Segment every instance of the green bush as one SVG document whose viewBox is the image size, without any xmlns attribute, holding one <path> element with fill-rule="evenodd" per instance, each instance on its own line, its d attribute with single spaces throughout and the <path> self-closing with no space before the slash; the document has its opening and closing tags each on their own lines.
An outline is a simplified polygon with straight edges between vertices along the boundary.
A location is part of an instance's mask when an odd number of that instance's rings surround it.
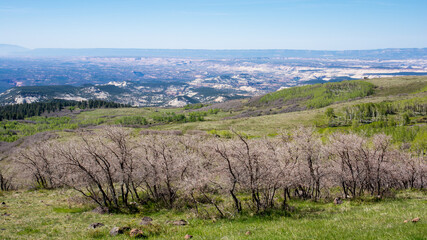
<svg viewBox="0 0 427 240">
<path fill-rule="evenodd" d="M 145 117 L 139 116 L 127 116 L 120 118 L 115 121 L 115 124 L 128 125 L 147 125 L 148 123 L 148 122 Z"/>
</svg>

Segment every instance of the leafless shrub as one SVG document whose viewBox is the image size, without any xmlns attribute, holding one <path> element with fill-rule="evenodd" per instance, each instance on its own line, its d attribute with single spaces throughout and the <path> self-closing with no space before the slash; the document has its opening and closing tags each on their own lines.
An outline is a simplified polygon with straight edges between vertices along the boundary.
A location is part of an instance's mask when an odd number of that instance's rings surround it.
<svg viewBox="0 0 427 240">
<path fill-rule="evenodd" d="M 312 128 L 300 128 L 292 134 L 293 142 L 292 147 L 297 155 L 296 160 L 297 179 L 296 183 L 297 185 L 295 191 L 298 195 L 304 198 L 312 198 L 316 200 L 320 197 L 321 189 L 321 184 L 322 178 L 324 178 L 326 174 L 324 165 L 326 164 L 324 153 L 320 139 Z"/>
<path fill-rule="evenodd" d="M 235 209 L 238 212 L 242 211 L 242 205 L 241 201 L 237 196 L 237 192 L 246 192 L 250 193 L 253 209 L 257 212 L 269 209 L 274 207 L 275 199 L 277 193 L 280 188 L 288 189 L 288 177 L 290 161 L 282 156 L 283 150 L 280 142 L 275 139 L 271 140 L 264 139 L 250 140 L 235 132 L 237 139 L 225 140 L 216 144 L 215 150 L 220 167 L 220 173 L 226 177 L 227 181 L 222 183 L 226 188 L 234 201 Z"/>
<path fill-rule="evenodd" d="M 154 135 L 150 136 L 146 136 L 139 139 L 140 158 L 139 166 L 141 167 L 140 172 L 141 180 L 145 183 L 145 187 L 150 197 L 156 201 L 162 201 L 167 207 L 172 207 L 174 202 L 177 198 L 178 192 L 182 187 L 182 182 L 187 178 L 191 177 L 191 167 L 194 161 L 193 156 L 193 149 L 189 147 L 189 145 L 185 143 L 183 138 L 171 136 L 159 136 Z"/>
<path fill-rule="evenodd" d="M 367 145 L 366 139 L 354 134 L 349 134 L 335 133 L 330 138 L 330 144 L 328 145 L 328 149 L 334 164 L 333 173 L 334 179 L 341 188 L 345 197 L 350 196 L 354 197 L 359 196 L 363 193 L 364 190 L 373 188 L 371 179 L 372 175 L 371 152 Z"/>
<path fill-rule="evenodd" d="M 135 160 L 134 155 L 135 144 L 130 137 L 130 132 L 122 128 L 112 127 L 107 127 L 102 132 L 91 135 L 80 134 L 80 140 L 66 143 L 58 146 L 56 150 L 59 164 L 62 171 L 60 175 L 63 176 L 64 184 L 73 188 L 90 198 L 100 205 L 119 209 L 121 204 L 128 206 L 130 197 L 136 197 L 138 193 L 134 183 Z"/>
<path fill-rule="evenodd" d="M 32 147 L 19 152 L 15 157 L 14 161 L 18 164 L 21 171 L 19 173 L 27 176 L 31 176 L 34 183 L 36 183 L 37 187 L 44 188 L 54 188 L 59 186 L 58 179 L 56 175 L 56 169 L 55 169 L 58 165 L 54 160 L 54 152 L 52 149 L 51 143 L 47 142 L 48 143 L 39 143 Z"/>
<path fill-rule="evenodd" d="M 10 175 L 4 172 L 0 169 L 0 190 L 3 191 L 8 191 L 13 189 L 15 187 L 12 184 L 13 176 Z"/>
<path fill-rule="evenodd" d="M 415 158 L 409 153 L 400 151 L 391 148 L 391 138 L 383 134 L 375 135 L 370 143 L 366 138 L 353 134 L 349 134 L 335 133 L 330 138 L 330 143 L 328 147 L 329 152 L 334 164 L 333 175 L 346 196 L 358 197 L 364 195 L 366 191 L 372 195 L 382 196 L 381 195 L 393 188 L 398 189 L 418 186 L 422 186 L 422 162 L 419 158 Z"/>
<path fill-rule="evenodd" d="M 222 217 L 241 212 L 246 208 L 254 212 L 260 212 L 281 206 L 288 209 L 287 201 L 291 196 L 316 200 L 328 196 L 328 189 L 340 188 L 345 197 L 359 197 L 366 194 L 384 196 L 393 189 L 424 188 L 427 169 L 425 156 L 415 156 L 392 146 L 390 137 L 380 134 L 368 138 L 353 134 L 333 133 L 324 144 L 312 128 L 300 128 L 292 132 L 286 132 L 275 138 L 248 139 L 244 135 L 234 132 L 235 137 L 228 139 L 217 138 L 207 135 L 154 134 L 151 130 L 141 135 L 133 138 L 130 131 L 119 127 L 105 127 L 99 130 L 88 132 L 82 132 L 74 139 L 64 142 L 48 142 L 21 150 L 14 159 L 23 176 L 28 176 L 41 187 L 50 188 L 66 186 L 74 189 L 101 206 L 113 209 L 135 209 L 134 201 L 144 205 L 149 201 L 168 208 L 187 206 L 194 208 L 199 215 L 209 216 L 213 212 Z M 10 183 L 3 170 L 0 174 L 0 183 L 2 190 L 10 187 Z M 282 193 L 282 203 L 277 201 Z"/>
</svg>

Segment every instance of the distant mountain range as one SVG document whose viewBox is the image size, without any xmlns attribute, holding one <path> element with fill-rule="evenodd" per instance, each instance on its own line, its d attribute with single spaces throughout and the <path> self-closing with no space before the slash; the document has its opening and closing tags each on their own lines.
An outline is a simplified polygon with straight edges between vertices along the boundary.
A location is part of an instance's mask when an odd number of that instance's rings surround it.
<svg viewBox="0 0 427 240">
<path fill-rule="evenodd" d="M 20 46 L 4 44 L 0 44 L 0 56 L 55 57 L 69 57 L 76 56 L 99 57 L 169 57 L 192 58 L 208 58 L 212 59 L 225 58 L 336 58 L 359 59 L 427 59 L 427 48 L 396 48 L 384 49 L 362 50 L 325 51 L 321 50 L 292 50 L 282 49 L 260 50 L 208 50 L 186 49 L 150 49 L 104 48 L 83 48 L 79 49 L 53 48 L 28 49 Z"/>
<path fill-rule="evenodd" d="M 7 44 L 0 44 L 0 56 L 5 55 L 16 55 L 22 53 L 22 52 L 26 52 L 31 51 L 31 50 L 20 46 Z"/>
</svg>

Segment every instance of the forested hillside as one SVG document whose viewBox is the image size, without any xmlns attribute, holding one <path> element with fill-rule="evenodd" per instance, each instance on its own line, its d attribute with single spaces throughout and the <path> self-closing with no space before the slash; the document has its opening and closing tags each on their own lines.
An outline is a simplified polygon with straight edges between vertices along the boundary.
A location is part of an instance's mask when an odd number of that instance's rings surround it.
<svg viewBox="0 0 427 240">
<path fill-rule="evenodd" d="M 44 102 L 30 103 L 16 104 L 12 105 L 0 106 L 0 121 L 4 119 L 7 120 L 20 120 L 31 117 L 36 116 L 40 116 L 44 113 L 58 112 L 66 108 L 71 111 L 71 112 L 77 108 L 82 110 L 86 109 L 107 108 L 119 108 L 130 107 L 130 105 L 122 104 L 111 102 L 99 100 L 77 101 L 64 100 L 59 99 Z"/>
</svg>

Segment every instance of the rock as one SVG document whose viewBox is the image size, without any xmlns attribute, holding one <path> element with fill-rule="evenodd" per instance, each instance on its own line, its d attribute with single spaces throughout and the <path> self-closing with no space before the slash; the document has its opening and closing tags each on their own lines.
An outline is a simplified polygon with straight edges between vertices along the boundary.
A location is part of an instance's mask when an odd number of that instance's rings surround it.
<svg viewBox="0 0 427 240">
<path fill-rule="evenodd" d="M 416 222 L 420 221 L 420 218 L 418 217 L 413 219 L 412 218 L 412 222 L 416 223 Z"/>
<path fill-rule="evenodd" d="M 340 197 L 338 197 L 334 199 L 333 203 L 336 205 L 342 204 L 342 201 Z"/>
<path fill-rule="evenodd" d="M 183 226 L 188 224 L 187 221 L 180 219 L 182 220 L 174 221 L 171 223 L 174 225 Z"/>
<path fill-rule="evenodd" d="M 152 223 L 151 222 L 142 220 L 139 224 L 141 225 L 148 226 L 152 225 Z"/>
<path fill-rule="evenodd" d="M 248 236 L 252 234 L 250 231 L 248 231 L 244 234 Z"/>
<path fill-rule="evenodd" d="M 115 227 L 111 229 L 109 233 L 110 233 L 111 236 L 115 236 L 119 234 L 121 234 L 124 232 L 120 232 L 120 228 L 119 227 Z"/>
<path fill-rule="evenodd" d="M 137 238 L 144 237 L 143 232 L 141 230 L 137 229 L 132 229 L 130 232 L 130 237 Z"/>
<path fill-rule="evenodd" d="M 115 236 L 119 234 L 123 234 L 126 231 L 130 230 L 130 227 L 115 227 L 110 230 L 110 234 L 111 236 Z"/>
<path fill-rule="evenodd" d="M 404 223 L 407 223 L 408 221 L 409 220 L 404 220 Z"/>
<path fill-rule="evenodd" d="M 187 234 L 186 234 L 184 238 L 185 239 L 190 239 L 194 236 Z"/>
<path fill-rule="evenodd" d="M 152 223 L 150 223 L 154 220 L 152 218 L 148 217 L 144 216 L 146 217 L 143 217 L 141 222 L 138 224 L 143 225 L 149 226 L 147 225 L 152 225 Z"/>
<path fill-rule="evenodd" d="M 100 227 L 104 226 L 104 224 L 102 223 L 93 223 L 91 224 L 90 224 L 88 228 L 91 229 L 99 228 Z"/>
<path fill-rule="evenodd" d="M 103 214 L 107 214 L 109 213 L 109 209 L 105 207 L 100 207 L 100 206 L 92 210 L 93 213 Z"/>
</svg>

